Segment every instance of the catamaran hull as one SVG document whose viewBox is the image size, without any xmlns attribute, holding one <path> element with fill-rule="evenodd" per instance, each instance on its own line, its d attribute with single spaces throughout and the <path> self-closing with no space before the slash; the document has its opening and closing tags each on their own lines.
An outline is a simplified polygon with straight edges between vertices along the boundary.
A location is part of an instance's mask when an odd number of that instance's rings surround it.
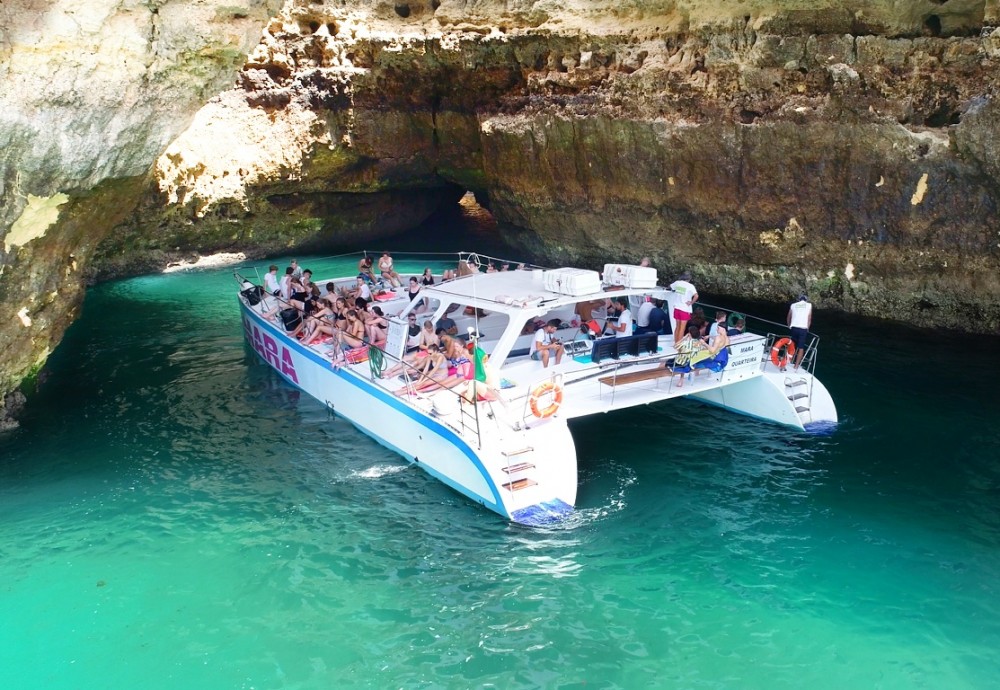
<svg viewBox="0 0 1000 690">
<path fill-rule="evenodd" d="M 477 451 L 450 428 L 415 410 L 378 386 L 345 369 L 334 370 L 328 360 L 309 349 L 284 337 L 275 327 L 241 304 L 245 338 L 258 355 L 287 382 L 309 394 L 379 443 L 419 466 L 434 477 L 478 503 L 506 517 L 510 517 L 497 485 L 486 470 Z"/>
<path fill-rule="evenodd" d="M 836 427 L 838 420 L 836 408 L 828 391 L 819 380 L 807 374 L 790 377 L 783 374 L 765 374 L 754 378 L 702 392 L 692 393 L 689 397 L 741 414 L 767 421 L 794 427 L 807 432 L 823 434 Z M 797 391 L 806 386 L 811 386 L 808 409 L 797 403 Z"/>
<path fill-rule="evenodd" d="M 287 336 L 241 301 L 244 335 L 256 354 L 291 385 L 311 395 L 370 437 L 470 499 L 515 522 L 534 526 L 555 523 L 573 511 L 577 489 L 576 454 L 572 436 L 564 420 L 546 420 L 545 434 L 531 434 L 527 429 L 515 430 L 495 419 L 504 411 L 496 410 L 489 416 L 490 426 L 480 428 L 479 443 L 474 446 L 447 424 L 397 398 L 369 378 L 347 368 L 334 369 L 329 360 Z"/>
</svg>

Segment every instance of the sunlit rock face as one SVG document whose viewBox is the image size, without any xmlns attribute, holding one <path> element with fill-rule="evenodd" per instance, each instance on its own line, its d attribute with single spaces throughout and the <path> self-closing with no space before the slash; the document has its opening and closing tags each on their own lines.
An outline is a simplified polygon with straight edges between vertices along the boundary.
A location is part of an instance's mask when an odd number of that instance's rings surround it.
<svg viewBox="0 0 1000 690">
<path fill-rule="evenodd" d="M 1000 52 L 996 5 L 970 1 L 842 2 L 452 2 L 289 2 L 266 29 L 233 90 L 216 99 L 156 163 L 154 187 L 137 216 L 116 234 L 115 252 L 128 245 L 195 250 L 286 247 L 335 243 L 357 228 L 370 240 L 400 230 L 461 188 L 487 200 L 506 239 L 549 261 L 595 265 L 649 255 L 665 273 L 692 268 L 705 291 L 782 300 L 807 289 L 820 305 L 914 321 L 994 330 L 1000 322 L 998 194 L 996 89 Z M 350 206 L 359 197 L 369 202 L 362 210 Z"/>
<path fill-rule="evenodd" d="M 194 29 L 164 33 L 165 2 L 154 19 L 146 6 L 108 3 L 99 27 L 116 27 L 105 44 L 85 21 L 73 41 L 89 45 L 81 72 L 42 71 L 35 34 L 18 28 L 0 49 L 24 54 L 0 67 L 20 80 L 0 133 L 25 164 L 4 167 L 5 229 L 31 205 L 33 218 L 58 218 L 42 238 L 33 239 L 44 220 L 18 225 L 16 249 L 5 249 L 0 299 L 9 314 L 18 315 L 25 301 L 55 294 L 45 310 L 28 304 L 33 327 L 16 318 L 1 327 L 34 337 L 31 363 L 58 337 L 71 314 L 83 271 L 115 276 L 154 268 L 179 255 L 234 249 L 256 255 L 288 248 L 360 244 L 409 228 L 467 189 L 489 204 L 504 237 L 551 263 L 598 264 L 649 255 L 665 274 L 692 268 L 702 291 L 782 300 L 806 288 L 819 305 L 931 324 L 995 330 L 1000 323 L 997 88 L 1000 36 L 997 3 L 971 0 L 825 0 L 633 0 L 315 2 L 289 0 L 271 21 L 260 19 L 265 7 L 207 9 L 212 3 L 176 3 Z M 255 21 L 256 44 L 230 90 L 220 89 L 239 59 L 198 61 L 205 51 L 189 47 L 205 25 L 230 31 Z M 142 41 L 116 24 L 127 17 L 161 25 L 150 45 L 143 79 L 107 78 L 95 96 L 87 74 L 106 64 L 121 72 Z M 13 272 L 45 277 L 24 293 Z M 117 225 L 94 262 L 90 259 L 109 222 Z M 192 119 L 190 106 L 201 98 L 207 105 Z M 90 145 L 89 131 L 104 135 L 102 146 Z"/>
<path fill-rule="evenodd" d="M 22 0 L 0 4 L 0 315 L 0 397 L 39 367 L 73 318 L 82 298 L 83 275 L 94 249 L 115 224 L 122 222 L 135 204 L 152 163 L 210 97 L 229 86 L 268 18 L 281 3 L 256 0 L 139 2 L 132 0 Z"/>
</svg>

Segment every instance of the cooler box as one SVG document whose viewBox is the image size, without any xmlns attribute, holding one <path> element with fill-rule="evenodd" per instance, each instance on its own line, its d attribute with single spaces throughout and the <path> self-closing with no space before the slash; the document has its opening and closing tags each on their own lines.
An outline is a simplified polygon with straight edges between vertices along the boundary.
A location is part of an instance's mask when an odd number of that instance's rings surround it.
<svg viewBox="0 0 1000 690">
<path fill-rule="evenodd" d="M 641 289 L 652 288 L 656 287 L 657 279 L 657 272 L 655 268 L 632 265 L 605 264 L 603 274 L 606 285 Z"/>
<path fill-rule="evenodd" d="M 569 296 L 581 296 L 600 292 L 602 288 L 600 276 L 596 271 L 571 268 L 562 268 L 545 271 L 543 275 L 545 290 Z"/>
</svg>

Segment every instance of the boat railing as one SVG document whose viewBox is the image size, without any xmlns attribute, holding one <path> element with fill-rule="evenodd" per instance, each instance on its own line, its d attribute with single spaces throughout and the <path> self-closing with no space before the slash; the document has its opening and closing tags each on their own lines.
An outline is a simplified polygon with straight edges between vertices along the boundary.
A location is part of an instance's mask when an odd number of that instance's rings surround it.
<svg viewBox="0 0 1000 690">
<path fill-rule="evenodd" d="M 432 252 L 392 251 L 391 256 L 395 259 L 420 259 L 438 263 L 445 262 L 454 262 L 456 272 L 463 262 L 479 270 L 488 270 L 491 264 L 498 270 L 531 269 L 544 270 L 546 267 L 518 260 L 494 256 L 482 253 L 461 250 L 453 252 Z M 376 260 L 382 255 L 379 251 L 360 250 L 338 254 L 314 257 L 309 257 L 310 264 L 321 264 L 325 262 L 353 258 L 361 259 L 370 257 Z M 234 267 L 235 272 L 248 272 L 253 271 L 257 278 L 257 285 L 262 282 L 258 266 L 253 264 Z M 379 276 L 377 264 L 372 268 L 377 280 Z M 350 271 L 352 279 L 358 272 Z M 465 276 L 458 274 L 457 279 Z"/>
<path fill-rule="evenodd" d="M 383 364 L 387 359 L 403 367 L 407 392 L 416 397 L 428 399 L 430 394 L 455 396 L 459 412 L 459 424 L 449 423 L 446 414 L 438 414 L 441 420 L 454 428 L 468 438 L 474 438 L 476 446 L 481 449 L 482 445 L 478 404 L 467 405 L 463 403 L 466 399 L 461 392 L 434 381 L 430 391 L 417 391 L 414 384 L 421 379 L 421 371 L 404 360 L 399 360 L 380 347 L 368 342 L 370 379 L 392 395 L 396 392 L 389 389 L 381 375 L 384 370 Z M 234 277 L 241 288 L 248 282 L 260 287 L 260 282 L 256 283 L 246 278 L 240 270 L 247 272 L 255 267 L 244 267 L 240 269 L 234 269 Z M 296 307 L 279 296 L 269 295 L 264 291 L 262 299 L 274 299 L 280 305 L 290 308 Z M 342 357 L 343 353 L 339 346 L 339 341 L 335 336 L 332 354 L 334 362 Z M 414 407 L 418 407 L 408 400 L 403 400 Z M 474 388 L 470 394 L 475 395 Z M 424 414 L 428 411 L 421 409 Z"/>
<path fill-rule="evenodd" d="M 445 423 L 469 438 L 474 438 L 477 448 L 482 449 L 482 438 L 480 425 L 477 382 L 473 380 L 452 388 L 424 376 L 420 369 L 402 359 L 398 359 L 384 349 L 373 344 L 369 344 L 369 368 L 371 381 L 393 395 L 397 393 L 386 385 L 388 381 L 381 376 L 385 370 L 384 362 L 389 361 L 402 368 L 406 395 L 400 399 L 424 413 L 429 413 L 426 409 L 414 404 L 412 399 L 420 399 L 430 401 L 433 414 Z M 458 425 L 449 420 L 452 409 L 447 405 L 442 409 L 434 405 L 434 399 L 442 394 L 458 408 Z M 430 388 L 417 390 L 421 380 L 430 384 Z"/>
</svg>

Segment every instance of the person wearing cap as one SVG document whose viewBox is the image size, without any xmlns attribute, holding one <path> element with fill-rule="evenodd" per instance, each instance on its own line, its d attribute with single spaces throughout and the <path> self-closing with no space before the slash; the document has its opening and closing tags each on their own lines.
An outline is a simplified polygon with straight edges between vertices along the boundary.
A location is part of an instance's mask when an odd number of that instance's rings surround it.
<svg viewBox="0 0 1000 690">
<path fill-rule="evenodd" d="M 812 306 L 806 294 L 801 294 L 798 298 L 790 307 L 787 315 L 786 322 L 790 329 L 792 342 L 794 343 L 796 350 L 794 362 L 794 370 L 798 370 L 802 359 L 804 355 L 808 337 L 808 333 L 811 326 Z"/>
<path fill-rule="evenodd" d="M 670 290 L 677 294 L 679 298 L 674 303 L 673 317 L 675 320 L 674 335 L 675 347 L 685 335 L 688 322 L 691 318 L 693 304 L 697 301 L 699 296 L 694 286 L 690 281 L 692 275 L 688 272 L 683 272 L 680 277 L 669 286 Z"/>
</svg>

